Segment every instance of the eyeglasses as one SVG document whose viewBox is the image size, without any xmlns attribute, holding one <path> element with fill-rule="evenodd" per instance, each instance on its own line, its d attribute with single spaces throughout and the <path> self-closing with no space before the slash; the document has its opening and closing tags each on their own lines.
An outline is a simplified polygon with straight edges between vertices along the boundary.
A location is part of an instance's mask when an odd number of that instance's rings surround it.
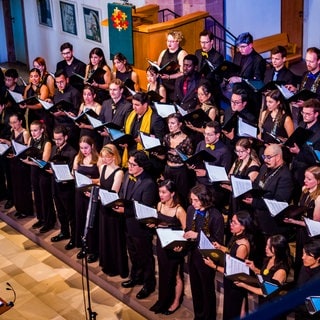
<svg viewBox="0 0 320 320">
<path fill-rule="evenodd" d="M 310 113 L 308 113 L 301 111 L 301 114 L 304 116 L 310 117 L 311 116 L 315 113 L 314 112 Z"/>
<path fill-rule="evenodd" d="M 139 165 L 131 162 L 128 162 L 128 166 L 135 167 Z"/>
<path fill-rule="evenodd" d="M 238 100 L 231 100 L 231 102 L 230 100 L 231 104 L 238 105 L 242 104 L 242 101 Z"/>
<path fill-rule="evenodd" d="M 66 51 L 68 52 L 61 52 L 62 55 L 70 55 L 71 53 L 71 51 Z"/>
<path fill-rule="evenodd" d="M 269 161 L 270 160 L 278 154 L 270 155 L 264 155 L 264 154 L 261 156 L 264 161 L 267 160 Z"/>
</svg>

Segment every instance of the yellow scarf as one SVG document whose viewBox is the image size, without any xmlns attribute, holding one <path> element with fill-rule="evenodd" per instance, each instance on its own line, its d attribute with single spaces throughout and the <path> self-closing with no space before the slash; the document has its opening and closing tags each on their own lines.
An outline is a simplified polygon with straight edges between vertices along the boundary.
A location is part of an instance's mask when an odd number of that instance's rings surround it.
<svg viewBox="0 0 320 320">
<path fill-rule="evenodd" d="M 140 131 L 149 134 L 151 129 L 151 124 L 152 110 L 149 105 L 147 109 L 147 110 L 142 117 L 142 123 L 141 121 Z M 135 111 L 133 109 L 129 115 L 125 123 L 125 125 L 124 129 L 126 134 L 131 134 L 131 132 L 132 126 L 137 115 Z M 122 165 L 123 167 L 127 167 L 127 162 L 129 157 L 128 153 L 128 149 L 127 146 L 124 150 L 122 158 Z M 137 143 L 137 150 L 143 150 L 143 146 L 141 143 Z"/>
</svg>

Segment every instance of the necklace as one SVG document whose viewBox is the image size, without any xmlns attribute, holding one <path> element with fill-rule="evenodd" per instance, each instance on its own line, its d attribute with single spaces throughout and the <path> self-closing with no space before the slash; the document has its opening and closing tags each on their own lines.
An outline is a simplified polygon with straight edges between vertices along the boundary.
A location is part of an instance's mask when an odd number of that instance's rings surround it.
<svg viewBox="0 0 320 320">
<path fill-rule="evenodd" d="M 177 131 L 179 132 L 171 133 L 170 137 L 171 135 L 171 138 L 175 138 L 181 134 L 183 133 L 181 131 Z"/>
</svg>

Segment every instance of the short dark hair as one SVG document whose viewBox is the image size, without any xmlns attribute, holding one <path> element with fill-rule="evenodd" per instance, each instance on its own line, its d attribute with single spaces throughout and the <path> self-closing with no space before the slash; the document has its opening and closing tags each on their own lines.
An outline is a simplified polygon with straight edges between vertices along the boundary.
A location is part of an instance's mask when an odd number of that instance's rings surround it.
<svg viewBox="0 0 320 320">
<path fill-rule="evenodd" d="M 280 46 L 277 46 L 273 48 L 272 47 L 271 54 L 272 55 L 274 55 L 280 53 L 282 58 L 286 57 L 287 55 L 287 49 L 285 47 L 278 45 Z"/>
<path fill-rule="evenodd" d="M 65 43 L 63 43 L 60 47 L 60 52 L 61 52 L 66 49 L 71 49 L 69 50 L 73 51 L 73 45 L 71 43 L 67 42 Z"/>
<path fill-rule="evenodd" d="M 54 127 L 53 132 L 54 133 L 59 134 L 63 134 L 63 136 L 67 136 L 68 135 L 68 131 L 66 127 L 64 126 L 59 125 L 59 126 Z"/>
<path fill-rule="evenodd" d="M 199 37 L 204 36 L 208 36 L 210 40 L 213 40 L 214 38 L 214 34 L 209 30 L 204 30 L 200 32 Z"/>
<path fill-rule="evenodd" d="M 304 108 L 313 108 L 314 110 L 314 112 L 316 112 L 320 113 L 320 101 L 317 99 L 309 99 L 305 101 L 304 100 L 303 107 Z"/>
<path fill-rule="evenodd" d="M 219 122 L 215 121 L 208 121 L 210 122 L 206 123 L 205 127 L 214 128 L 216 134 L 217 133 L 221 133 L 221 126 Z"/>
<path fill-rule="evenodd" d="M 320 239 L 313 239 L 309 241 L 304 245 L 304 249 L 306 253 L 307 254 L 314 257 L 316 259 L 318 259 L 320 256 Z"/>
<path fill-rule="evenodd" d="M 62 69 L 60 69 L 56 71 L 54 75 L 55 78 L 62 76 L 65 76 L 63 77 L 68 78 L 68 76 L 66 72 Z"/>
<path fill-rule="evenodd" d="M 11 68 L 6 70 L 4 75 L 6 76 L 4 77 L 9 77 L 15 79 L 17 79 L 19 77 L 18 73 L 16 69 Z"/>
<path fill-rule="evenodd" d="M 144 169 L 145 170 L 149 170 L 151 167 L 151 163 L 148 156 L 147 155 L 144 151 L 140 150 L 138 151 L 134 151 L 128 155 L 130 156 L 128 157 L 133 157 L 138 166 Z"/>
<path fill-rule="evenodd" d="M 139 101 L 141 104 L 148 103 L 149 99 L 148 100 L 148 95 L 146 93 L 142 92 L 137 92 L 137 93 L 133 95 L 132 99 L 135 100 Z"/>
<path fill-rule="evenodd" d="M 242 33 L 236 38 L 235 45 L 238 46 L 243 43 L 248 44 L 254 43 L 253 42 L 253 37 L 249 32 L 245 32 L 243 33 Z"/>
<path fill-rule="evenodd" d="M 244 88 L 234 87 L 234 90 L 232 90 L 232 94 L 240 95 L 242 100 L 242 102 L 244 102 L 248 101 L 248 94 L 246 90 Z"/>
<path fill-rule="evenodd" d="M 195 66 L 197 66 L 199 62 L 198 58 L 193 54 L 188 54 L 184 57 L 183 61 L 188 60 L 193 62 L 191 63 Z"/>
</svg>

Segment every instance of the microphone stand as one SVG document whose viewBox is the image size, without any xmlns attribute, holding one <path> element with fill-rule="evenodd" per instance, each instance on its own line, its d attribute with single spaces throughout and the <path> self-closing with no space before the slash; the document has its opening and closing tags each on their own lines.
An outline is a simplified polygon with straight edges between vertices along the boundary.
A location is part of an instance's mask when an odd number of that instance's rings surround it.
<svg viewBox="0 0 320 320">
<path fill-rule="evenodd" d="M 84 254 L 85 275 L 86 279 L 87 295 L 88 308 L 87 308 L 89 315 L 89 319 L 91 320 L 95 320 L 97 315 L 97 313 L 93 311 L 92 312 L 91 303 L 90 289 L 89 276 L 88 264 L 87 255 L 87 236 L 89 229 L 92 229 L 93 227 L 95 215 L 97 208 L 98 197 L 99 191 L 99 187 L 94 185 L 91 189 L 89 204 L 87 212 L 86 221 L 84 232 L 84 234 L 82 238 L 82 251 Z"/>
</svg>

